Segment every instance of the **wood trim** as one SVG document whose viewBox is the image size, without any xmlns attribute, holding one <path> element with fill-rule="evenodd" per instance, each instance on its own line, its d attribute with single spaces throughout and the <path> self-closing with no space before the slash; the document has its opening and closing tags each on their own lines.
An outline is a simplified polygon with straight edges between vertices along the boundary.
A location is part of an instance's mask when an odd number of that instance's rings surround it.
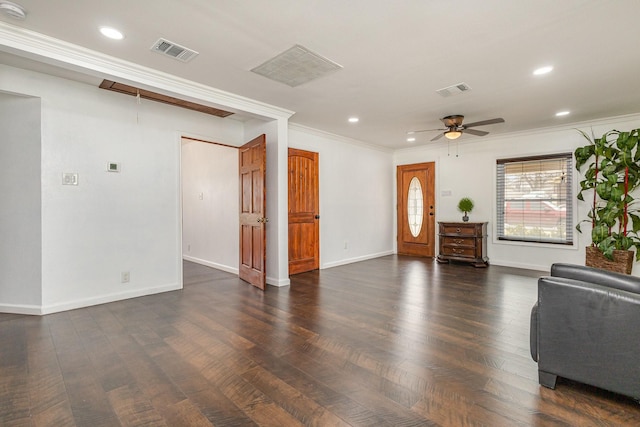
<svg viewBox="0 0 640 427">
<path fill-rule="evenodd" d="M 139 94 L 141 98 L 176 106 L 223 118 L 232 115 L 234 113 L 200 104 L 161 94 L 121 83 L 108 80 L 104 80 L 99 86 L 100 88 L 128 95 L 135 96 Z"/>
</svg>

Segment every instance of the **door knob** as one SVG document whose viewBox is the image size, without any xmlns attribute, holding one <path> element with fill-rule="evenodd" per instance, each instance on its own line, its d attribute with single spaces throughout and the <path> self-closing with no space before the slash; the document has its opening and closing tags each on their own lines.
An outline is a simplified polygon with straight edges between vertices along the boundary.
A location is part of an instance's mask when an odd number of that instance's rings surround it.
<svg viewBox="0 0 640 427">
<path fill-rule="evenodd" d="M 315 215 L 314 219 L 315 218 L 316 219 L 320 219 L 320 215 Z"/>
<path fill-rule="evenodd" d="M 263 218 L 258 218 L 257 221 L 259 223 L 265 223 L 269 222 L 269 219 L 265 217 L 261 217 Z"/>
</svg>

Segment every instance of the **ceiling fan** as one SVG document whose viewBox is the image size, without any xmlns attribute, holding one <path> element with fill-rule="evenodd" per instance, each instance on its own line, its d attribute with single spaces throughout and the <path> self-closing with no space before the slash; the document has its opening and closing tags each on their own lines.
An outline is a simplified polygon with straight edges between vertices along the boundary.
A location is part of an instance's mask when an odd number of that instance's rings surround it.
<svg viewBox="0 0 640 427">
<path fill-rule="evenodd" d="M 497 118 L 475 122 L 465 125 L 463 125 L 464 116 L 460 115 L 451 115 L 440 119 L 444 124 L 447 127 L 443 129 L 429 129 L 413 131 L 409 132 L 409 134 L 432 131 L 445 131 L 439 134 L 430 141 L 434 141 L 444 137 L 451 140 L 459 138 L 463 133 L 467 133 L 478 136 L 486 136 L 489 132 L 468 128 L 505 122 L 504 118 Z"/>
</svg>

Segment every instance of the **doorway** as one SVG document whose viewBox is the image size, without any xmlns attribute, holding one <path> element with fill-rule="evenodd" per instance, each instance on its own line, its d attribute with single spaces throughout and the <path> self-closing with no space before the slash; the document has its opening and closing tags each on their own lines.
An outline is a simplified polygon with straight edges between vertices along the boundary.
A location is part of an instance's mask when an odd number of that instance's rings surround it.
<svg viewBox="0 0 640 427">
<path fill-rule="evenodd" d="M 397 167 L 397 248 L 398 254 L 428 257 L 435 257 L 435 162 L 407 165 L 401 165 Z"/>
<path fill-rule="evenodd" d="M 236 147 L 182 136 L 181 144 L 182 196 L 182 233 L 183 259 L 238 275 L 242 279 L 263 290 L 266 284 L 265 265 L 265 198 L 264 186 L 266 159 L 265 153 L 266 141 L 264 134 L 241 147 Z"/>
<path fill-rule="evenodd" d="M 239 148 L 193 138 L 181 137 L 181 198 L 182 220 L 182 254 L 183 259 L 238 275 L 238 257 L 239 247 L 238 224 L 239 198 L 238 173 Z"/>
</svg>

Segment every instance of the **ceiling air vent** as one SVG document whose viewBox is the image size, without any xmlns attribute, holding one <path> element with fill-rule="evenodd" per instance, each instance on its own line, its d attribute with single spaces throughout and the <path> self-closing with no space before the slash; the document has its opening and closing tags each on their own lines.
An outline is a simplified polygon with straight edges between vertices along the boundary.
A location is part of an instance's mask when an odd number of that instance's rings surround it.
<svg viewBox="0 0 640 427">
<path fill-rule="evenodd" d="M 294 45 L 293 47 L 283 52 L 259 66 L 252 69 L 251 71 L 270 79 L 287 85 L 291 87 L 295 87 L 311 81 L 341 69 L 342 66 L 326 58 L 319 55 L 300 45 Z"/>
<path fill-rule="evenodd" d="M 437 90 L 436 92 L 443 97 L 447 97 L 460 94 L 472 89 L 465 83 L 459 83 L 454 85 Z"/>
<path fill-rule="evenodd" d="M 154 44 L 151 48 L 152 51 L 172 57 L 183 62 L 187 62 L 189 61 L 198 55 L 198 52 L 175 43 L 161 38 L 156 42 Z"/>
</svg>

